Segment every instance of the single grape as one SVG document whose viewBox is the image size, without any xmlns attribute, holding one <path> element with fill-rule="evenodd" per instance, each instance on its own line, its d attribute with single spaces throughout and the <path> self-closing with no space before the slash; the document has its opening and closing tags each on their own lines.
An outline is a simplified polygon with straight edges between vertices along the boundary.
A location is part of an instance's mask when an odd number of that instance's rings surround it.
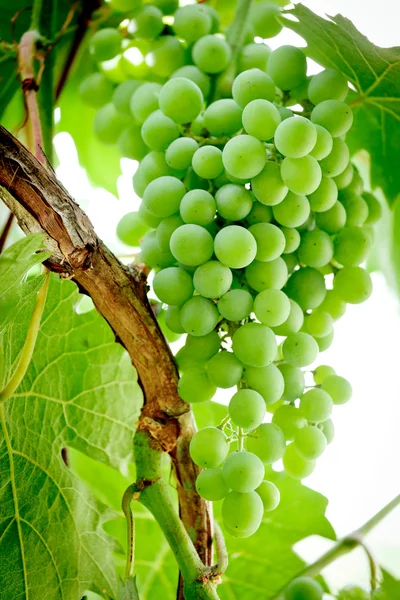
<svg viewBox="0 0 400 600">
<path fill-rule="evenodd" d="M 282 24 L 275 18 L 280 16 L 281 12 L 278 6 L 268 1 L 262 1 L 252 6 L 250 14 L 250 22 L 254 29 L 254 34 L 264 39 L 274 37 L 280 33 L 282 29 Z"/>
<path fill-rule="evenodd" d="M 232 96 L 236 103 L 242 108 L 249 104 L 251 101 L 261 99 L 272 102 L 275 97 L 275 86 L 271 78 L 264 71 L 257 68 L 253 68 L 242 72 L 235 78 L 232 88 Z"/>
<path fill-rule="evenodd" d="M 242 47 L 239 54 L 238 65 L 238 70 L 241 72 L 255 68 L 265 72 L 267 68 L 267 64 L 272 50 L 266 44 L 250 43 Z"/>
<path fill-rule="evenodd" d="M 291 308 L 289 298 L 282 291 L 274 289 L 266 289 L 259 293 L 254 300 L 254 312 L 258 320 L 262 323 L 271 327 L 275 327 L 285 322 L 289 316 Z"/>
<path fill-rule="evenodd" d="M 143 6 L 136 11 L 129 23 L 128 29 L 130 34 L 134 35 L 135 38 L 152 39 L 156 38 L 161 33 L 164 28 L 163 15 L 160 9 L 155 6 Z"/>
<path fill-rule="evenodd" d="M 124 215 L 119 222 L 117 226 L 117 236 L 122 242 L 130 246 L 140 246 L 140 239 L 145 235 L 149 228 L 146 223 L 143 222 L 137 212 L 131 212 Z"/>
<path fill-rule="evenodd" d="M 205 366 L 205 361 L 197 359 L 191 355 L 189 350 L 184 346 L 175 354 L 175 361 L 178 366 L 179 372 L 182 373 L 189 369 L 202 367 L 203 369 Z M 173 335 L 176 335 L 180 337 L 180 335 L 173 332 Z"/>
<path fill-rule="evenodd" d="M 236 491 L 231 491 L 224 500 L 222 506 L 222 516 L 224 525 L 231 534 L 238 537 L 247 537 L 253 534 L 258 528 L 261 522 L 264 510 L 262 501 L 259 495 L 254 490 L 247 493 L 240 493 Z"/>
<path fill-rule="evenodd" d="M 321 229 L 332 235 L 339 232 L 346 224 L 346 211 L 343 205 L 339 200 L 328 210 L 323 212 L 316 215 L 316 225 Z"/>
<path fill-rule="evenodd" d="M 249 213 L 253 204 L 253 200 L 249 191 L 243 186 L 232 184 L 226 184 L 219 188 L 215 196 L 216 203 L 219 214 L 225 219 L 232 221 L 236 221 L 244 219 Z"/>
<path fill-rule="evenodd" d="M 258 323 L 250 322 L 238 328 L 232 337 L 232 348 L 237 358 L 244 364 L 249 366 L 260 367 L 266 366 L 272 362 L 276 356 L 277 346 L 275 336 L 271 330 L 267 327 Z"/>
<path fill-rule="evenodd" d="M 303 394 L 305 386 L 305 381 L 304 372 L 299 368 L 287 363 L 280 363 L 278 367 L 284 379 L 284 389 L 282 399 L 288 402 L 292 402 L 299 398 Z"/>
<path fill-rule="evenodd" d="M 189 42 L 193 42 L 203 37 L 211 31 L 212 23 L 211 17 L 207 10 L 201 4 L 197 4 L 193 5 L 179 7 L 174 16 L 174 23 L 173 27 L 177 36 Z"/>
<path fill-rule="evenodd" d="M 137 122 L 142 124 L 150 114 L 159 108 L 159 94 L 162 88 L 160 84 L 153 82 L 146 82 L 138 88 L 136 90 L 131 97 L 130 104 L 131 111 L 133 116 Z"/>
<path fill-rule="evenodd" d="M 349 382 L 344 378 L 335 374 L 333 374 L 326 377 L 322 382 L 322 389 L 326 391 L 331 397 L 335 405 L 343 404 L 349 401 L 352 395 L 352 388 Z"/>
<path fill-rule="evenodd" d="M 281 336 L 286 336 L 292 333 L 295 333 L 299 331 L 303 325 L 304 320 L 304 316 L 303 311 L 298 304 L 291 299 L 289 299 L 290 305 L 290 310 L 288 318 L 284 321 L 281 325 L 273 327 L 274 333 Z"/>
<path fill-rule="evenodd" d="M 186 339 L 185 346 L 193 358 L 199 361 L 207 361 L 219 351 L 221 344 L 221 339 L 215 330 L 204 336 L 194 336 L 188 335 Z"/>
<path fill-rule="evenodd" d="M 172 142 L 168 147 L 165 156 L 167 164 L 172 168 L 178 170 L 186 170 L 192 163 L 192 159 L 194 154 L 199 147 L 198 143 L 190 137 L 180 137 Z"/>
<path fill-rule="evenodd" d="M 83 101 L 87 104 L 96 108 L 98 108 L 109 102 L 113 93 L 113 84 L 101 73 L 92 73 L 82 81 L 79 87 L 79 93 Z"/>
<path fill-rule="evenodd" d="M 273 207 L 273 214 L 276 221 L 281 225 L 288 227 L 298 227 L 307 221 L 310 214 L 310 205 L 308 199 L 303 195 L 299 195 L 292 192 L 288 192 L 285 198 L 277 205 Z"/>
<path fill-rule="evenodd" d="M 208 426 L 196 432 L 190 443 L 190 455 L 195 464 L 204 468 L 217 468 L 224 462 L 229 452 L 229 445 L 222 430 L 212 426 Z"/>
<path fill-rule="evenodd" d="M 256 200 L 253 203 L 252 208 L 246 219 L 249 225 L 252 225 L 258 223 L 269 223 L 273 217 L 272 213 L 272 209 L 268 206 L 262 204 Z"/>
<path fill-rule="evenodd" d="M 277 409 L 273 415 L 272 419 L 273 423 L 282 430 L 285 438 L 289 441 L 294 439 L 299 429 L 307 425 L 307 421 L 301 411 L 292 404 L 284 404 Z M 284 452 L 286 447 L 285 445 Z"/>
<path fill-rule="evenodd" d="M 212 195 L 207 191 L 199 189 L 195 189 L 186 193 L 183 197 L 180 204 L 180 214 L 184 223 L 200 225 L 202 226 L 209 225 L 214 219 L 216 212 L 216 204 Z"/>
<path fill-rule="evenodd" d="M 218 137 L 223 136 L 229 136 L 240 130 L 242 126 L 242 110 L 233 99 L 222 99 L 211 103 L 206 109 L 204 115 L 204 125 L 211 135 Z"/>
<path fill-rule="evenodd" d="M 264 464 L 271 464 L 282 458 L 286 448 L 285 437 L 281 428 L 277 425 L 273 423 L 263 423 L 246 438 L 246 445 L 249 451 L 258 456 Z"/>
<path fill-rule="evenodd" d="M 175 122 L 164 114 L 161 110 L 157 110 L 150 114 L 143 124 L 141 130 L 141 134 L 145 144 L 153 150 L 159 151 L 166 150 L 171 143 L 179 137 L 179 130 Z"/>
<path fill-rule="evenodd" d="M 274 136 L 276 129 L 281 122 L 281 118 L 278 110 L 272 103 L 267 100 L 260 99 L 256 99 L 247 104 L 243 111 L 242 118 L 243 126 L 247 133 L 255 137 L 260 140 L 269 140 Z"/>
<path fill-rule="evenodd" d="M 308 460 L 314 460 L 322 455 L 327 445 L 327 441 L 323 432 L 318 428 L 314 426 L 308 425 L 297 432 L 294 443 L 297 451 L 302 457 Z"/>
<path fill-rule="evenodd" d="M 181 334 L 177 333 L 171 331 L 166 324 L 165 320 L 166 310 L 160 310 L 157 314 L 157 321 L 166 339 L 169 343 L 173 343 L 181 338 Z M 192 364 L 191 366 L 197 366 Z M 179 366 L 179 361 L 177 365 Z"/>
<path fill-rule="evenodd" d="M 301 239 L 300 235 L 296 228 L 286 227 L 280 227 L 281 230 L 284 235 L 285 239 L 285 245 L 284 249 L 283 254 L 290 254 L 296 251 L 300 245 Z"/>
<path fill-rule="evenodd" d="M 326 157 L 319 162 L 323 173 L 330 177 L 335 177 L 344 171 L 349 164 L 350 154 L 347 144 L 340 138 L 334 138 L 331 152 Z"/>
<path fill-rule="evenodd" d="M 264 262 L 273 260 L 281 255 L 285 247 L 286 242 L 284 234 L 277 226 L 267 223 L 258 223 L 249 227 L 249 230 L 257 241 L 257 249 L 256 260 Z"/>
<path fill-rule="evenodd" d="M 214 241 L 214 251 L 218 259 L 222 263 L 231 268 L 236 269 L 243 268 L 249 264 L 254 260 L 257 250 L 257 246 L 255 238 L 249 231 L 242 227 L 236 225 L 232 225 L 223 228 L 217 234 Z"/>
<path fill-rule="evenodd" d="M 365 230 L 359 227 L 346 227 L 335 237 L 335 248 L 334 257 L 337 262 L 345 267 L 354 266 L 358 265 L 365 261 L 369 252 L 371 244 L 370 239 Z"/>
<path fill-rule="evenodd" d="M 296 194 L 311 194 L 317 189 L 320 184 L 322 176 L 321 168 L 318 162 L 311 156 L 308 155 L 301 158 L 294 158 L 286 157 L 281 164 L 281 174 L 284 184 L 288 187 L 290 191 Z"/>
<path fill-rule="evenodd" d="M 196 291 L 201 295 L 207 298 L 219 298 L 229 290 L 232 282 L 232 273 L 229 267 L 224 266 L 218 261 L 212 260 L 201 265 L 195 270 L 193 281 Z"/>
<path fill-rule="evenodd" d="M 149 152 L 149 148 L 144 141 L 141 135 L 141 127 L 136 125 L 131 125 L 130 127 L 122 132 L 117 141 L 117 145 L 122 156 L 139 161 L 143 159 L 145 155 Z"/>
<path fill-rule="evenodd" d="M 122 41 L 121 33 L 117 29 L 111 28 L 104 28 L 94 33 L 90 41 L 90 51 L 96 61 L 101 62 L 109 60 L 115 57 L 120 52 Z"/>
<path fill-rule="evenodd" d="M 233 491 L 244 493 L 254 491 L 260 484 L 264 477 L 265 470 L 262 461 L 255 455 L 250 452 L 240 451 L 236 451 L 228 456 L 223 465 L 222 470 L 223 476 L 226 483 Z"/>
<path fill-rule="evenodd" d="M 318 347 L 317 343 L 311 335 L 299 331 L 298 333 L 290 334 L 283 343 L 282 350 L 284 360 L 293 366 L 302 367 L 306 366 L 312 363 L 316 360 L 318 353 Z"/>
<path fill-rule="evenodd" d="M 155 231 L 149 231 L 143 238 L 141 244 L 140 262 L 144 263 L 151 268 L 164 268 L 170 266 L 175 262 L 173 256 L 169 250 L 165 251 L 160 248 L 157 242 Z M 142 216 L 140 212 L 138 213 Z"/>
<path fill-rule="evenodd" d="M 272 52 L 268 60 L 267 71 L 272 78 L 275 84 L 282 90 L 290 90 L 299 86 L 305 78 L 307 69 L 306 58 L 303 51 L 299 48 L 287 45 L 283 45 Z"/>
<path fill-rule="evenodd" d="M 190 266 L 197 266 L 206 262 L 210 259 L 213 253 L 213 239 L 209 232 L 201 226 L 194 224 L 185 224 L 175 230 L 172 234 L 170 244 L 171 252 L 178 261 Z"/>
<path fill-rule="evenodd" d="M 183 304 L 192 297 L 194 291 L 192 277 L 185 270 L 175 267 L 170 267 L 159 272 L 154 276 L 153 283 L 153 288 L 155 293 L 160 300 L 166 304 L 173 305 L 181 305 Z"/>
<path fill-rule="evenodd" d="M 283 377 L 279 369 L 273 363 L 263 367 L 246 367 L 243 373 L 243 379 L 248 387 L 258 392 L 263 398 L 266 405 L 272 404 L 276 402 L 281 398 L 284 388 L 284 382 Z"/>
<path fill-rule="evenodd" d="M 296 118 L 287 119 L 281 122 L 278 126 L 275 133 L 274 141 L 277 148 L 284 156 L 295 158 L 303 157 L 310 153 L 317 141 L 317 131 L 312 122 L 303 117 L 294 117 Z"/>
<path fill-rule="evenodd" d="M 129 123 L 129 119 L 118 112 L 113 103 L 108 103 L 101 107 L 97 112 L 94 118 L 93 124 L 93 128 L 96 135 L 100 140 L 102 142 L 106 144 L 116 144 L 120 135 Z"/>
<path fill-rule="evenodd" d="M 224 71 L 227 67 L 231 59 L 231 49 L 228 43 L 223 39 L 215 35 L 209 34 L 196 41 L 193 47 L 192 54 L 193 61 L 197 67 L 206 73 L 215 74 Z"/>
<path fill-rule="evenodd" d="M 331 345 L 333 341 L 334 335 L 334 329 L 332 329 L 330 333 L 327 336 L 315 338 L 318 345 L 319 352 L 322 352 L 328 349 Z"/>
<path fill-rule="evenodd" d="M 215 8 L 207 4 L 203 4 L 203 8 L 206 10 L 210 17 L 212 22 L 210 33 L 216 33 L 219 31 L 220 27 L 220 23 L 221 19 L 219 14 Z"/>
<path fill-rule="evenodd" d="M 210 77 L 204 73 L 197 67 L 193 65 L 185 65 L 174 72 L 171 76 L 172 79 L 176 77 L 188 79 L 197 85 L 200 89 L 202 93 L 204 98 L 208 97 L 210 93 L 211 85 Z"/>
<path fill-rule="evenodd" d="M 365 221 L 365 225 L 369 225 L 374 224 L 379 221 L 382 215 L 382 207 L 378 199 L 372 193 L 368 192 L 364 192 L 362 196 L 368 206 L 368 216 Z"/>
<path fill-rule="evenodd" d="M 313 471 L 315 467 L 315 460 L 308 460 L 304 458 L 298 452 L 294 443 L 290 443 L 287 447 L 285 454 L 283 458 L 283 464 L 286 471 L 290 476 L 296 479 L 302 479 L 309 476 Z"/>
<path fill-rule="evenodd" d="M 222 317 L 230 321 L 240 321 L 247 318 L 253 310 L 253 299 L 251 295 L 247 290 L 237 289 L 232 289 L 222 296 L 218 302 L 218 309 Z"/>
<path fill-rule="evenodd" d="M 203 107 L 203 95 L 197 84 L 190 80 L 183 77 L 175 77 L 166 82 L 160 91 L 159 96 L 159 106 L 163 113 L 169 117 L 175 122 L 180 124 L 192 122 L 200 113 Z"/>
<path fill-rule="evenodd" d="M 219 320 L 219 314 L 215 305 L 209 300 L 200 296 L 195 296 L 182 305 L 180 316 L 182 326 L 187 333 L 196 336 L 204 336 L 211 332 L 216 326 Z"/>
<path fill-rule="evenodd" d="M 312 388 L 302 395 L 300 402 L 300 408 L 306 419 L 310 422 L 317 423 L 326 421 L 331 415 L 333 407 L 333 402 L 331 397 L 327 392 L 322 389 L 316 388 Z"/>
<path fill-rule="evenodd" d="M 266 289 L 281 289 L 287 281 L 288 273 L 287 267 L 285 261 L 280 257 L 267 262 L 263 262 L 255 260 L 249 265 L 247 266 L 245 271 L 248 284 L 256 291 L 260 292 Z"/>
<path fill-rule="evenodd" d="M 307 331 L 314 337 L 317 338 L 325 337 L 331 333 L 333 328 L 333 319 L 331 315 L 327 312 L 323 311 L 319 308 L 311 313 L 311 314 L 306 317 L 306 322 L 305 322 Z"/>
<path fill-rule="evenodd" d="M 270 512 L 276 509 L 279 504 L 280 500 L 280 494 L 279 490 L 272 482 L 264 480 L 260 485 L 255 491 L 259 494 L 263 503 L 265 513 L 266 512 Z"/>
<path fill-rule="evenodd" d="M 335 370 L 331 367 L 326 365 L 320 365 L 314 370 L 313 375 L 314 380 L 317 385 L 319 385 L 328 377 L 332 375 L 336 375 L 336 374 Z"/>
<path fill-rule="evenodd" d="M 192 165 L 195 172 L 201 177 L 205 179 L 213 179 L 219 176 L 223 170 L 222 153 L 220 149 L 214 146 L 204 146 L 195 151 L 192 161 Z"/>
<path fill-rule="evenodd" d="M 230 400 L 228 408 L 229 414 L 234 425 L 246 429 L 254 429 L 261 424 L 266 412 L 266 406 L 263 398 L 257 391 L 249 389 L 241 389 L 234 394 Z"/>
<path fill-rule="evenodd" d="M 264 205 L 273 206 L 278 204 L 283 201 L 289 190 L 282 180 L 280 167 L 278 163 L 270 161 L 267 161 L 262 171 L 257 176 L 252 178 L 251 182 L 252 190 L 258 201 Z"/>
<path fill-rule="evenodd" d="M 331 419 L 328 419 L 322 423 L 321 422 L 318 426 L 320 429 L 324 434 L 328 445 L 333 441 L 334 435 L 334 427 L 333 423 Z"/>
<path fill-rule="evenodd" d="M 162 220 L 159 224 L 156 231 L 156 236 L 157 242 L 159 246 L 162 251 L 169 251 L 170 247 L 170 239 L 172 234 L 179 226 L 183 225 L 183 222 L 179 215 L 172 215 Z"/>
<path fill-rule="evenodd" d="M 311 121 L 316 124 L 320 125 L 326 129 L 333 137 L 339 137 L 345 135 L 352 125 L 353 121 L 353 115 L 350 107 L 342 101 L 331 99 L 322 101 L 312 110 L 311 117 Z"/>
<path fill-rule="evenodd" d="M 188 369 L 183 373 L 178 383 L 178 391 L 179 395 L 184 401 L 192 403 L 204 402 L 212 399 L 216 391 L 216 387 L 210 380 L 204 368 L 199 367 Z"/>
<path fill-rule="evenodd" d="M 180 318 L 180 307 L 176 306 L 169 306 L 165 314 L 165 321 L 167 326 L 172 332 L 181 334 L 186 333 L 184 328 L 182 326 Z"/>
<path fill-rule="evenodd" d="M 280 113 L 282 121 L 294 116 L 294 114 L 289 108 L 281 106 L 278 106 L 278 109 Z"/>
<path fill-rule="evenodd" d="M 123 42 L 122 54 L 114 59 L 101 65 L 108 77 L 114 77 L 116 83 L 120 83 L 128 78 L 132 78 L 143 82 L 151 77 L 150 67 L 147 63 L 147 53 L 150 47 L 147 40 L 134 39 L 127 44 Z"/>
<path fill-rule="evenodd" d="M 288 586 L 285 592 L 284 600 L 322 600 L 323 596 L 323 591 L 319 583 L 312 579 L 308 577 L 299 577 L 292 581 Z"/>
<path fill-rule="evenodd" d="M 302 236 L 300 245 L 298 251 L 298 257 L 300 262 L 310 267 L 322 267 L 328 264 L 332 260 L 333 254 L 333 244 L 329 235 L 325 232 L 315 228 L 314 230 L 305 232 Z"/>
<path fill-rule="evenodd" d="M 319 186 L 312 194 L 308 195 L 308 199 L 310 203 L 311 210 L 314 212 L 324 212 L 332 208 L 337 200 L 338 196 L 338 190 L 336 185 L 334 181 L 329 177 L 323 175 Z"/>
<path fill-rule="evenodd" d="M 135 174 L 134 178 L 139 175 L 140 179 L 140 193 L 137 192 L 140 197 L 143 197 L 145 189 L 150 182 L 159 177 L 167 175 L 173 176 L 174 172 L 167 164 L 165 160 L 165 156 L 163 152 L 150 151 L 144 158 L 140 164 Z"/>
<path fill-rule="evenodd" d="M 199 474 L 196 480 L 196 489 L 199 495 L 203 498 L 210 501 L 216 501 L 224 499 L 230 491 L 222 475 L 221 469 L 206 469 Z"/>
<path fill-rule="evenodd" d="M 331 135 L 325 128 L 319 125 L 314 124 L 317 134 L 317 138 L 316 143 L 312 150 L 311 149 L 310 155 L 319 161 L 326 157 L 331 152 L 333 145 L 333 140 Z"/>
<path fill-rule="evenodd" d="M 227 171 L 242 179 L 251 179 L 260 173 L 265 165 L 267 156 L 265 149 L 261 141 L 252 136 L 243 134 L 230 139 L 225 146 L 223 150 L 223 163 Z"/>
<path fill-rule="evenodd" d="M 233 387 L 238 384 L 242 376 L 243 370 L 243 366 L 233 353 L 225 351 L 221 351 L 214 355 L 207 363 L 207 369 L 208 375 L 211 380 L 217 387 L 226 389 Z"/>
<path fill-rule="evenodd" d="M 363 197 L 354 193 L 344 194 L 345 190 L 344 190 L 338 195 L 345 209 L 346 213 L 346 226 L 360 226 L 364 225 L 368 217 L 369 212 L 367 203 Z"/>
<path fill-rule="evenodd" d="M 179 210 L 179 206 L 182 199 L 185 194 L 185 186 L 178 178 L 169 176 L 163 176 L 152 181 L 146 188 L 143 198 L 143 202 L 146 208 L 154 215 L 162 218 L 167 217 L 175 213 Z"/>
<path fill-rule="evenodd" d="M 357 304 L 366 301 L 370 296 L 372 292 L 372 283 L 371 278 L 368 272 L 360 267 L 355 266 L 353 267 L 346 267 L 338 271 L 334 278 L 334 291 L 346 302 L 352 304 Z"/>
<path fill-rule="evenodd" d="M 308 87 L 309 98 L 314 105 L 316 105 L 327 100 L 332 100 L 344 101 L 348 93 L 348 86 L 347 81 L 344 76 L 340 72 L 333 69 L 326 69 L 312 77 Z"/>
<path fill-rule="evenodd" d="M 344 171 L 334 178 L 334 180 L 339 190 L 341 190 L 345 188 L 350 185 L 353 178 L 354 170 L 353 164 L 350 161 Z"/>
<path fill-rule="evenodd" d="M 294 272 L 288 280 L 285 290 L 288 296 L 298 303 L 303 310 L 307 310 L 317 308 L 323 301 L 326 294 L 325 281 L 323 275 L 314 268 L 306 267 Z"/>
<path fill-rule="evenodd" d="M 170 77 L 175 71 L 184 65 L 185 61 L 185 50 L 183 45 L 177 37 L 170 35 L 162 35 L 153 42 L 152 43 L 150 51 L 146 56 L 146 63 L 151 69 L 153 74 L 159 77 L 166 78 Z"/>
<path fill-rule="evenodd" d="M 126 116 L 131 116 L 131 109 L 130 102 L 134 92 L 145 82 L 137 80 L 125 80 L 118 85 L 113 92 L 112 101 L 118 112 Z"/>
</svg>

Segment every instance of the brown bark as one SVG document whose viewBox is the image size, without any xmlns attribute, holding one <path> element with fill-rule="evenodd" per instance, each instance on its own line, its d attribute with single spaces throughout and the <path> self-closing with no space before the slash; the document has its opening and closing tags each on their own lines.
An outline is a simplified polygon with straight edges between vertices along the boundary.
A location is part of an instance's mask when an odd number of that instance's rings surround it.
<svg viewBox="0 0 400 600">
<path fill-rule="evenodd" d="M 178 375 L 175 363 L 147 300 L 145 275 L 137 268 L 124 266 L 98 238 L 88 217 L 73 200 L 52 172 L 39 163 L 37 159 L 5 129 L 0 126 L 0 196 L 14 215 L 25 233 L 43 232 L 45 236 L 45 247 L 53 253 L 45 265 L 53 271 L 76 282 L 82 292 L 91 297 L 98 311 L 113 329 L 117 340 L 126 348 L 138 373 L 138 379 L 144 394 L 144 405 L 137 428 L 148 431 L 156 447 L 170 453 L 177 478 L 181 517 L 196 546 L 200 556 L 206 565 L 211 565 L 211 532 L 209 506 L 196 494 L 195 481 L 198 470 L 190 459 L 188 448 L 195 426 L 190 406 L 181 400 L 177 392 Z"/>
</svg>

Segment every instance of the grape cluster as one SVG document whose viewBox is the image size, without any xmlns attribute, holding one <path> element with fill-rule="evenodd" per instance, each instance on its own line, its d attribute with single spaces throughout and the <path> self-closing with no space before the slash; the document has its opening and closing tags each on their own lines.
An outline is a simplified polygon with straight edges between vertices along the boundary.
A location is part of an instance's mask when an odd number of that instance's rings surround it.
<svg viewBox="0 0 400 600">
<path fill-rule="evenodd" d="M 380 204 L 372 194 L 365 192 L 345 139 L 354 119 L 346 100 L 348 84 L 341 74 L 330 69 L 308 78 L 306 57 L 300 48 L 285 45 L 273 51 L 264 43 L 254 43 L 254 36 L 270 37 L 280 32 L 279 7 L 275 2 L 256 2 L 251 14 L 246 41 L 236 62 L 238 73 L 229 87 L 226 75 L 232 72 L 230 45 L 219 31 L 219 14 L 206 3 L 182 6 L 170 0 L 159 0 L 134 8 L 134 0 L 114 0 L 114 8 L 129 11 L 123 31 L 105 27 L 92 36 L 91 51 L 101 70 L 82 82 L 81 93 L 87 101 L 99 107 L 94 124 L 98 137 L 106 143 L 117 143 L 123 155 L 141 161 L 133 179 L 135 192 L 142 200 L 139 211 L 127 214 L 119 223 L 117 233 L 122 241 L 141 248 L 141 261 L 153 270 L 152 288 L 159 301 L 157 312 L 160 324 L 170 342 L 187 333 L 186 341 L 175 357 L 181 374 L 178 390 L 182 399 L 190 403 L 211 401 L 218 388 L 238 388 L 230 399 L 227 418 L 217 427 L 209 426 L 195 434 L 190 446 L 191 458 L 202 470 L 196 482 L 198 494 L 210 501 L 222 500 L 222 516 L 226 530 L 236 537 L 248 537 L 258 529 L 264 512 L 276 509 L 280 494 L 274 483 L 265 479 L 265 467 L 281 459 L 288 475 L 300 479 L 308 476 L 333 437 L 332 408 L 350 400 L 351 385 L 327 365 L 313 369 L 313 384 L 306 386 L 304 370 L 332 343 L 334 322 L 344 314 L 347 305 L 366 301 L 372 289 L 369 273 L 361 267 L 372 244 L 372 226 L 380 216 Z M 301 102 L 301 112 L 289 109 Z M 272 422 L 264 422 L 267 413 L 272 415 Z"/>
</svg>

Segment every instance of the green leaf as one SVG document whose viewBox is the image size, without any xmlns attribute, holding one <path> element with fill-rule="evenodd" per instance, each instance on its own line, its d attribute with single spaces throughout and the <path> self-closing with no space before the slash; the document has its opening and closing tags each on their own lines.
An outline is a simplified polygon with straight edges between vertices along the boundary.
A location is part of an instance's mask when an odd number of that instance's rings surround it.
<svg viewBox="0 0 400 600">
<path fill-rule="evenodd" d="M 400 151 L 400 47 L 388 48 L 381 48 L 373 44 L 355 28 L 351 21 L 338 14 L 329 21 L 316 15 L 302 4 L 298 4 L 289 13 L 297 18 L 297 22 L 284 18 L 285 25 L 303 37 L 307 43 L 306 54 L 326 68 L 335 68 L 344 74 L 357 91 L 357 95 L 352 94 L 349 102 L 354 114 L 354 124 L 347 136 L 347 140 L 353 153 L 364 147 L 371 155 L 371 181 L 373 187 L 381 186 L 389 202 L 393 203 L 400 189 L 400 171 L 398 167 L 398 158 Z"/>
<path fill-rule="evenodd" d="M 61 281 L 53 274 L 33 359 L 25 377 L 15 395 L 0 408 L 0 503 L 2 508 L 0 519 L 0 577 L 4 598 L 40 600 L 46 597 L 56 600 L 80 599 L 87 588 L 108 597 L 116 594 L 117 583 L 112 561 L 112 546 L 102 524 L 111 517 L 111 512 L 99 503 L 63 462 L 61 452 L 64 447 L 73 447 L 95 459 L 120 469 L 131 460 L 132 439 L 142 400 L 135 372 L 125 351 L 115 343 L 112 331 L 95 310 L 80 316 L 73 310 L 80 297 L 73 282 Z M 4 350 L 4 371 L 2 384 L 9 379 L 25 339 L 34 301 L 34 295 L 23 305 L 17 305 L 13 315 L 0 337 L 0 345 Z M 20 279 L 21 268 L 9 272 L 9 284 L 14 287 Z M 32 238 L 25 238 L 24 244 L 32 244 Z"/>
<path fill-rule="evenodd" d="M 118 600 L 139 600 L 138 590 L 136 584 L 136 577 L 130 577 L 124 580 L 120 579 L 119 583 L 118 594 Z"/>
<path fill-rule="evenodd" d="M 381 570 L 383 578 L 380 588 L 373 595 L 373 600 L 397 600 L 400 596 L 400 580 L 395 579 L 389 572 L 382 568 Z"/>
</svg>

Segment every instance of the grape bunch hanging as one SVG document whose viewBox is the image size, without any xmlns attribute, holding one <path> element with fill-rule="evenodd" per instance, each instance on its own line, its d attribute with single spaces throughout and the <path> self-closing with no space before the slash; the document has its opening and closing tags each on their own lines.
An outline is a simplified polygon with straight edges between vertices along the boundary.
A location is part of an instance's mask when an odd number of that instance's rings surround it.
<svg viewBox="0 0 400 600">
<path fill-rule="evenodd" d="M 281 9 L 276 2 L 257 2 L 252 8 L 239 55 L 232 57 L 232 48 L 221 31 L 218 12 L 206 2 L 179 7 L 175 0 L 159 0 L 144 4 L 131 0 L 116 0 L 110 5 L 121 17 L 119 28 L 103 27 L 91 38 L 91 53 L 99 69 L 81 83 L 80 93 L 86 102 L 98 108 L 93 127 L 102 142 L 117 145 L 122 156 L 141 161 L 133 179 L 134 190 L 142 200 L 139 210 L 125 215 L 117 227 L 121 241 L 141 248 L 140 261 L 153 270 L 152 288 L 159 301 L 156 314 L 169 342 L 187 333 L 187 338 L 175 357 L 181 374 L 178 391 L 182 399 L 190 403 L 211 401 L 218 388 L 237 388 L 230 399 L 227 418 L 218 427 L 208 426 L 195 434 L 190 447 L 191 459 L 203 469 L 197 479 L 197 492 L 208 501 L 222 500 L 222 515 L 226 531 L 237 537 L 249 537 L 259 528 L 264 512 L 274 510 L 280 501 L 278 488 L 264 477 L 279 459 L 290 476 L 301 479 L 311 474 L 319 457 L 333 438 L 332 409 L 351 399 L 350 383 L 325 364 L 313 369 L 313 385 L 305 384 L 305 371 L 332 342 L 334 322 L 344 315 L 346 305 L 364 302 L 372 292 L 371 277 L 362 266 L 372 245 L 373 225 L 380 216 L 380 204 L 372 194 L 364 191 L 361 177 L 351 161 L 346 138 L 354 117 L 347 102 L 348 83 L 340 73 L 330 69 L 308 78 L 305 53 L 297 47 L 283 46 L 273 51 L 253 39 L 277 36 L 282 27 L 278 19 Z"/>
</svg>

